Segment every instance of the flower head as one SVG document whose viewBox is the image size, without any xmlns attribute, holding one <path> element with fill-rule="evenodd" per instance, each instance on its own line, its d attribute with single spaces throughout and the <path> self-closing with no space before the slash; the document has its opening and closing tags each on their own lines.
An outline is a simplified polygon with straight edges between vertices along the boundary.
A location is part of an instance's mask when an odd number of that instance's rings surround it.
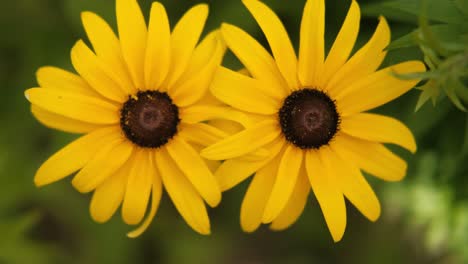
<svg viewBox="0 0 468 264">
<path fill-rule="evenodd" d="M 40 87 L 27 90 L 25 94 L 37 119 L 47 126 L 68 132 L 85 134 L 49 158 L 39 169 L 35 177 L 35 185 L 42 186 L 57 181 L 77 172 L 72 181 L 73 186 L 81 192 L 86 193 L 94 191 L 90 207 L 92 218 L 98 222 L 105 222 L 111 218 L 121 204 L 123 221 L 132 226 L 141 223 L 151 202 L 151 208 L 146 219 L 139 228 L 127 235 L 131 237 L 139 236 L 148 226 L 156 214 L 164 187 L 175 206 L 187 223 L 196 231 L 203 234 L 210 234 L 210 225 L 205 202 L 214 207 L 221 201 L 221 192 L 207 162 L 199 156 L 198 151 L 205 146 L 213 143 L 225 134 L 203 122 L 209 117 L 199 111 L 205 107 L 202 99 L 206 93 L 215 71 L 221 62 L 225 49 L 217 31 L 210 33 L 201 43 L 197 45 L 208 15 L 208 6 L 196 5 L 184 15 L 171 32 L 167 15 L 164 6 L 158 2 L 153 3 L 148 26 L 136 0 L 116 0 L 118 38 L 106 22 L 94 13 L 86 12 L 82 13 L 82 20 L 93 50 L 82 41 L 78 41 L 71 51 L 72 63 L 78 75 L 53 67 L 43 67 L 36 73 Z"/>
<path fill-rule="evenodd" d="M 365 112 L 391 101 L 411 89 L 419 81 L 397 79 L 394 74 L 400 74 L 425 71 L 425 65 L 418 61 L 409 61 L 378 70 L 386 54 L 385 49 L 390 40 L 390 31 L 386 21 L 382 16 L 373 37 L 350 58 L 359 31 L 360 11 L 358 4 L 352 1 L 349 11 L 332 47 L 326 57 L 324 48 L 325 20 L 325 0 L 308 0 L 304 9 L 300 33 L 300 45 L 298 57 L 280 20 L 266 5 L 256 0 L 242 0 L 263 30 L 272 52 L 272 56 L 254 39 L 241 29 L 225 23 L 221 30 L 228 47 L 244 65 L 252 77 L 246 76 L 225 68 L 219 68 L 211 86 L 212 92 L 218 99 L 238 109 L 255 115 L 256 124 L 203 150 L 201 155 L 209 159 L 226 160 L 214 174 L 219 178 L 222 190 L 227 190 L 255 173 L 243 201 L 241 211 L 241 227 L 248 232 L 254 231 L 262 223 L 271 223 L 271 228 L 277 230 L 286 228 L 296 221 L 305 206 L 309 192 L 313 190 L 332 236 L 335 241 L 341 240 L 346 226 L 345 197 L 365 216 L 373 222 L 380 216 L 380 203 L 361 171 L 365 171 L 384 180 L 391 181 L 401 180 L 406 175 L 406 163 L 386 148 L 383 143 L 396 144 L 412 152 L 416 151 L 415 139 L 409 129 L 399 121 L 389 117 Z M 245 159 L 245 154 L 265 148 L 271 154 L 267 160 L 255 161 Z"/>
</svg>

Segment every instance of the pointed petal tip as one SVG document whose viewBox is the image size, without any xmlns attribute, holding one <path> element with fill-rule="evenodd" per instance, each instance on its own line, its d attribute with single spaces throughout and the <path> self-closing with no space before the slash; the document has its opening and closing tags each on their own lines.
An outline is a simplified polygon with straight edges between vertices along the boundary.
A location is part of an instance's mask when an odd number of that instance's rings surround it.
<svg viewBox="0 0 468 264">
<path fill-rule="evenodd" d="M 211 229 L 209 223 L 208 226 L 197 227 L 197 229 L 195 231 L 202 235 L 209 236 L 207 235 L 211 235 Z"/>
<path fill-rule="evenodd" d="M 264 213 L 262 217 L 262 223 L 264 224 L 268 224 L 272 223 L 277 216 L 273 214 L 274 213 L 270 210 L 266 210 L 269 208 L 266 208 Z"/>
<path fill-rule="evenodd" d="M 200 16 L 206 17 L 207 19 L 209 12 L 209 5 L 205 3 L 200 3 L 202 4 L 198 4 L 192 7 L 191 10 L 193 12 L 195 11 L 200 12 Z"/>
<path fill-rule="evenodd" d="M 254 4 L 260 2 L 257 0 L 242 0 L 242 3 L 246 6 L 250 6 L 248 5 Z"/>
<path fill-rule="evenodd" d="M 35 177 L 34 180 L 34 185 L 38 188 L 40 188 L 48 184 L 48 183 L 41 179 L 37 177 Z"/>
<path fill-rule="evenodd" d="M 93 16 L 97 16 L 96 14 L 90 11 L 82 11 L 80 14 L 80 16 L 84 24 L 84 20 L 91 18 Z"/>
<path fill-rule="evenodd" d="M 24 93 L 25 98 L 29 101 L 30 101 L 29 90 L 26 90 Z"/>
<path fill-rule="evenodd" d="M 216 195 L 211 199 L 206 201 L 210 207 L 214 208 L 218 206 L 221 202 L 222 198 L 221 190 L 219 187 L 216 191 Z"/>
</svg>

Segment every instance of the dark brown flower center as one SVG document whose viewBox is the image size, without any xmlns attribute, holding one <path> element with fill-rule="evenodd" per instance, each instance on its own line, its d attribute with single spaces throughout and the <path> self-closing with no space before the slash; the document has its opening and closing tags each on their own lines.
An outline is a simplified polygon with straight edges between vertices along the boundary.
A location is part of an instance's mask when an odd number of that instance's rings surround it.
<svg viewBox="0 0 468 264">
<path fill-rule="evenodd" d="M 317 149 L 324 145 L 328 144 L 337 132 L 339 125 L 339 118 L 334 101 L 330 99 L 328 95 L 321 91 L 315 89 L 305 88 L 294 92 L 286 98 L 279 112 L 279 117 L 282 131 L 286 139 L 298 147 L 304 149 Z"/>
<path fill-rule="evenodd" d="M 163 93 L 156 91 L 138 92 L 137 96 L 129 97 L 128 101 L 124 104 L 121 113 L 120 125 L 127 138 L 138 146 L 152 148 L 157 148 L 167 143 L 177 132 L 177 127 L 180 121 L 178 107 L 174 105 L 167 93 Z"/>
</svg>

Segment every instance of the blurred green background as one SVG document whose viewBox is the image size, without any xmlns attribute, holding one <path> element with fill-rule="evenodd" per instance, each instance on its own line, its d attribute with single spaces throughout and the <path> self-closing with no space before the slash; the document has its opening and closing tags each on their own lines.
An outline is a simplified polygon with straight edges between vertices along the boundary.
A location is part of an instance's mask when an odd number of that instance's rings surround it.
<svg viewBox="0 0 468 264">
<path fill-rule="evenodd" d="M 118 213 L 108 224 L 97 224 L 90 219 L 88 208 L 90 196 L 80 194 L 73 189 L 68 179 L 40 189 L 32 185 L 35 171 L 49 156 L 77 136 L 48 129 L 38 123 L 31 115 L 22 91 L 36 85 L 35 72 L 42 65 L 52 65 L 72 70 L 68 52 L 77 39 L 85 38 L 80 19 L 80 12 L 87 10 L 97 12 L 115 28 L 114 0 L 18 0 L 2 2 L 0 10 L 0 121 L 0 264 L 85 263 L 93 264 L 158 263 L 364 263 L 468 263 L 468 150 L 467 115 L 442 96 L 435 107 L 427 103 L 415 113 L 415 106 L 421 91 L 415 90 L 376 111 L 402 119 L 414 131 L 418 144 L 418 151 L 415 156 L 395 148 L 410 164 L 407 178 L 399 183 L 385 183 L 369 178 L 383 204 L 383 215 L 376 223 L 371 223 L 348 204 L 348 228 L 341 243 L 334 244 L 327 229 L 316 200 L 312 196 L 303 214 L 295 225 L 283 232 L 273 232 L 264 227 L 252 234 L 243 234 L 239 225 L 240 206 L 248 181 L 223 195 L 222 205 L 210 211 L 212 219 L 212 235 L 204 237 L 194 232 L 183 222 L 166 195 L 151 228 L 138 239 L 128 239 L 125 234 L 132 228 L 123 224 Z M 363 15 L 357 48 L 367 41 L 375 28 L 378 14 L 385 14 L 390 21 L 394 40 L 418 28 L 418 1 L 397 1 L 361 0 Z M 266 45 L 265 39 L 256 23 L 238 0 L 211 0 L 210 15 L 206 32 L 218 27 L 223 21 L 235 24 L 245 29 Z M 300 21 L 305 0 L 268 0 L 267 3 L 281 16 L 297 48 Z M 468 1 L 435 0 L 430 2 L 428 15 L 431 23 L 461 23 L 455 20 L 468 10 Z M 338 31 L 350 4 L 349 0 L 328 0 L 326 13 L 327 43 L 329 48 Z M 411 59 L 423 59 L 423 54 L 417 46 L 407 44 L 401 49 L 391 50 L 384 65 Z M 190 0 L 164 0 L 172 26 L 188 8 L 200 1 Z M 242 66 L 228 53 L 224 64 L 235 69 Z M 459 9 L 447 9 L 436 5 L 443 2 L 456 3 Z M 139 0 L 147 17 L 152 1 Z"/>
</svg>

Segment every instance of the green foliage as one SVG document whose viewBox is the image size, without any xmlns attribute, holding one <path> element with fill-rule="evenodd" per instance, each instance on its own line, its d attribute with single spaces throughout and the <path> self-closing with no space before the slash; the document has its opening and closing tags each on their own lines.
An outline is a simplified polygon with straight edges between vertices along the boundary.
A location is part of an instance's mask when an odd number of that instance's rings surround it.
<svg viewBox="0 0 468 264">
<path fill-rule="evenodd" d="M 468 76 L 468 42 L 466 36 L 468 36 L 468 17 L 466 10 L 468 1 L 464 0 L 452 1 L 444 1 L 430 0 L 418 1 L 391 1 L 376 5 L 370 7 L 372 11 L 388 8 L 393 8 L 414 16 L 414 19 L 418 21 L 419 28 L 408 34 L 399 38 L 391 43 L 388 48 L 390 50 L 418 46 L 424 54 L 424 60 L 429 68 L 428 72 L 415 76 L 402 76 L 408 78 L 415 77 L 428 81 L 419 88 L 422 92 L 416 105 L 416 111 L 429 100 L 435 105 L 441 94 L 445 94 L 460 111 L 466 111 L 466 104 L 468 104 L 468 88 L 466 83 Z M 442 24 L 430 25 L 431 22 L 438 22 Z"/>
</svg>

